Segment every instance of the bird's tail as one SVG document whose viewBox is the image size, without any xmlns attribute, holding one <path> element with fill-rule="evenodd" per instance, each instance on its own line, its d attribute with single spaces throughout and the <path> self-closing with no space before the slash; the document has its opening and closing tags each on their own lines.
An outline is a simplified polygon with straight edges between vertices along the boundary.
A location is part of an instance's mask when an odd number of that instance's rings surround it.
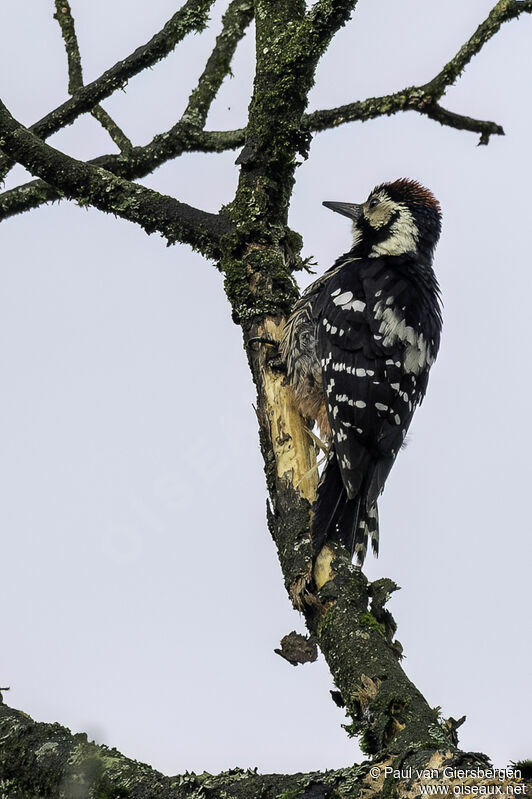
<svg viewBox="0 0 532 799">
<path fill-rule="evenodd" d="M 312 526 L 312 535 L 315 552 L 318 553 L 328 540 L 339 541 L 352 555 L 356 553 L 358 562 L 361 566 L 366 555 L 368 541 L 371 540 L 373 551 L 378 554 L 378 514 L 376 502 L 368 508 L 365 501 L 365 492 L 362 486 L 354 498 L 349 498 L 343 482 L 337 458 L 332 450 L 319 482 Z"/>
<path fill-rule="evenodd" d="M 362 565 L 366 556 L 368 541 L 371 541 L 372 550 L 376 556 L 378 555 L 379 543 L 379 533 L 378 508 L 376 502 L 369 507 L 365 502 L 359 514 L 357 525 L 354 536 L 354 552 L 357 557 L 358 563 Z"/>
</svg>

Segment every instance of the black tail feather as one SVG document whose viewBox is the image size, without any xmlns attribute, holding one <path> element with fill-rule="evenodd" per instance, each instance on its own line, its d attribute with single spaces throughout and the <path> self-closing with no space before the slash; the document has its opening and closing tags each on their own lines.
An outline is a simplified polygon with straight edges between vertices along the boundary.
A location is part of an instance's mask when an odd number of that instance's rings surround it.
<svg viewBox="0 0 532 799">
<path fill-rule="evenodd" d="M 331 452 L 319 482 L 316 501 L 314 507 L 314 515 L 312 527 L 312 533 L 315 552 L 319 552 L 327 540 L 333 537 L 332 533 L 336 528 L 337 520 L 344 507 L 347 497 L 335 453 Z"/>
<path fill-rule="evenodd" d="M 349 499 L 342 479 L 337 457 L 332 451 L 319 482 L 312 526 L 312 535 L 315 553 L 318 553 L 328 540 L 339 541 L 352 555 L 356 552 L 358 561 L 362 565 L 367 549 L 368 540 L 370 539 L 374 553 L 378 555 L 378 516 L 376 503 L 367 508 L 365 492 L 362 488 L 354 498 Z"/>
<path fill-rule="evenodd" d="M 374 554 L 378 557 L 379 541 L 378 508 L 376 503 L 369 506 L 365 502 L 359 517 L 355 537 L 354 548 L 359 564 L 362 565 L 367 552 L 368 540 L 370 540 Z"/>
</svg>

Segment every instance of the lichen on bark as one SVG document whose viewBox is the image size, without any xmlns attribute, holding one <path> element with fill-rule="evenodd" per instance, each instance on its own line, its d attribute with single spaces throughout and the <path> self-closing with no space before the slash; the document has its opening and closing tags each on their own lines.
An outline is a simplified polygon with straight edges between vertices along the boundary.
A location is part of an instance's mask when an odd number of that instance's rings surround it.
<svg viewBox="0 0 532 799">
<path fill-rule="evenodd" d="M 322 796 L 419 796 L 419 781 L 385 776 L 385 766 L 440 764 L 447 762 L 485 763 L 481 756 L 458 752 L 456 730 L 462 720 L 442 719 L 405 675 L 400 662 L 401 647 L 394 637 L 397 626 L 385 604 L 396 585 L 386 578 L 371 585 L 339 546 L 315 554 L 309 531 L 317 478 L 315 450 L 275 356 L 275 346 L 298 293 L 292 272 L 301 267 L 301 237 L 288 227 L 287 219 L 297 163 L 308 156 L 311 132 L 412 109 L 450 127 L 480 133 L 482 143 L 503 130 L 495 123 L 471 118 L 444 110 L 438 102 L 466 66 L 505 21 L 532 12 L 532 0 L 500 0 L 470 38 L 431 81 L 398 92 L 308 114 L 305 107 L 318 62 L 337 30 L 347 22 L 357 0 L 317 0 L 308 11 L 304 0 L 233 0 L 229 3 L 214 48 L 178 122 L 143 147 L 124 145 L 123 152 L 82 163 L 45 144 L 43 139 L 90 111 L 131 77 L 166 55 L 189 31 L 203 29 L 212 0 L 187 0 L 157 35 L 84 88 L 72 26 L 67 31 L 74 96 L 27 130 L 0 104 L 0 173 L 16 160 L 41 179 L 0 194 L 0 220 L 63 196 L 130 220 L 148 232 L 160 232 L 169 243 L 186 242 L 213 260 L 223 274 L 233 317 L 240 326 L 256 390 L 259 437 L 269 494 L 268 525 L 278 551 L 286 588 L 326 658 L 338 689 L 335 696 L 348 713 L 347 732 L 360 735 L 364 751 L 384 767 L 382 779 L 371 778 L 369 764 L 325 774 L 263 776 L 238 770 L 219 775 L 184 775 L 170 779 L 55 725 L 38 725 L 22 713 L 0 706 L 0 790 L 11 799 L 34 797 L 191 797 L 195 799 L 259 796 L 263 799 L 317 799 Z M 239 182 L 235 197 L 217 214 L 209 214 L 132 182 L 187 151 L 219 152 L 238 147 Z M 256 20 L 256 73 L 246 128 L 234 131 L 204 131 L 207 114 L 224 78 L 229 74 L 232 56 L 253 15 Z"/>
</svg>

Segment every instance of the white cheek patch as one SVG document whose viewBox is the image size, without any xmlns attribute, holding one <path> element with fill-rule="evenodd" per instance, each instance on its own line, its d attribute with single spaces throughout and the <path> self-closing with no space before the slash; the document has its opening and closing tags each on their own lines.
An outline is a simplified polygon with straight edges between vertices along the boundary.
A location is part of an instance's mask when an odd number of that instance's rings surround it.
<svg viewBox="0 0 532 799">
<path fill-rule="evenodd" d="M 398 205 L 399 215 L 391 227 L 389 236 L 383 241 L 373 246 L 369 257 L 378 257 L 384 255 L 399 255 L 416 250 L 419 236 L 419 232 L 413 216 L 409 209 L 404 206 Z"/>
<path fill-rule="evenodd" d="M 368 209 L 365 215 L 373 229 L 379 229 L 384 226 L 389 222 L 392 215 L 395 211 L 402 207 L 388 198 L 379 195 L 381 201 L 374 210 Z"/>
<path fill-rule="evenodd" d="M 433 363 L 434 359 L 429 343 L 425 339 L 422 333 L 417 333 L 412 326 L 407 325 L 405 319 L 398 314 L 393 308 L 385 306 L 384 302 L 378 301 L 374 307 L 375 320 L 380 321 L 379 331 L 383 337 L 383 346 L 392 346 L 398 341 L 405 346 L 402 366 L 405 372 L 416 375 Z"/>
</svg>

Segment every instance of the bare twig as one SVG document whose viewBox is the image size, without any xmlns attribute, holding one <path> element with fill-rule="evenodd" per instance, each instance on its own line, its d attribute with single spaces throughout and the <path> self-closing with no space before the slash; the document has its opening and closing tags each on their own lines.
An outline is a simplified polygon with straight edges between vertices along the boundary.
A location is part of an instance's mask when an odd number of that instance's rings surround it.
<svg viewBox="0 0 532 799">
<path fill-rule="evenodd" d="M 497 33 L 504 22 L 517 18 L 523 13 L 532 13 L 532 0 L 499 0 L 490 12 L 488 16 L 478 27 L 474 33 L 458 52 L 426 86 L 426 94 L 431 96 L 435 100 L 439 100 L 462 73 L 474 56 L 478 54 L 484 45 Z"/>
<path fill-rule="evenodd" d="M 443 125 L 455 128 L 455 129 L 471 131 L 480 134 L 479 145 L 487 145 L 491 135 L 504 135 L 503 127 L 494 122 L 477 120 L 469 117 L 452 112 L 444 108 L 438 104 L 426 106 L 421 113 Z"/>
<path fill-rule="evenodd" d="M 75 25 L 68 0 L 54 0 L 56 11 L 53 16 L 58 21 L 65 46 L 67 56 L 68 70 L 68 91 L 72 96 L 83 87 L 83 81 L 81 61 L 79 46 L 75 29 Z"/>
<path fill-rule="evenodd" d="M 189 98 L 187 107 L 177 126 L 191 125 L 197 129 L 203 129 L 211 106 L 225 77 L 230 73 L 230 66 L 237 45 L 243 36 L 247 27 L 253 18 L 253 0 L 232 0 L 223 16 L 222 29 L 216 40 L 215 45 L 207 61 L 205 68 Z"/>
<path fill-rule="evenodd" d="M 123 131 L 101 105 L 97 105 L 91 112 L 91 114 L 107 132 L 120 151 L 125 155 L 132 151 L 133 145 L 131 141 Z"/>
<path fill-rule="evenodd" d="M 366 121 L 383 116 L 390 116 L 402 111 L 415 111 L 453 128 L 475 132 L 481 134 L 482 143 L 486 143 L 490 135 L 504 135 L 504 129 L 498 124 L 491 121 L 478 120 L 448 111 L 439 105 L 436 98 L 426 92 L 426 85 L 410 87 L 390 95 L 372 98 L 331 109 L 316 111 L 305 116 L 303 126 L 310 131 L 317 132 L 333 128 L 352 121 Z"/>
<path fill-rule="evenodd" d="M 75 159 L 49 146 L 13 118 L 0 100 L 0 135 L 4 151 L 12 158 L 23 165 L 29 172 L 52 184 L 66 197 L 77 200 L 80 204 L 88 204 L 136 223 L 148 233 L 158 231 L 166 238 L 169 244 L 179 241 L 187 243 L 208 257 L 217 256 L 220 237 L 230 231 L 230 226 L 223 216 L 207 213 L 152 190 L 118 177 L 103 169 Z"/>
<path fill-rule="evenodd" d="M 83 88 L 83 75 L 79 45 L 76 33 L 74 20 L 68 0 L 55 0 L 56 12 L 53 17 L 58 21 L 63 38 L 67 55 L 69 81 L 68 86 L 69 93 L 73 95 Z M 126 153 L 132 149 L 132 143 L 126 135 L 111 117 L 100 105 L 96 105 L 90 113 L 102 126 L 108 133 L 121 152 Z"/>
</svg>

